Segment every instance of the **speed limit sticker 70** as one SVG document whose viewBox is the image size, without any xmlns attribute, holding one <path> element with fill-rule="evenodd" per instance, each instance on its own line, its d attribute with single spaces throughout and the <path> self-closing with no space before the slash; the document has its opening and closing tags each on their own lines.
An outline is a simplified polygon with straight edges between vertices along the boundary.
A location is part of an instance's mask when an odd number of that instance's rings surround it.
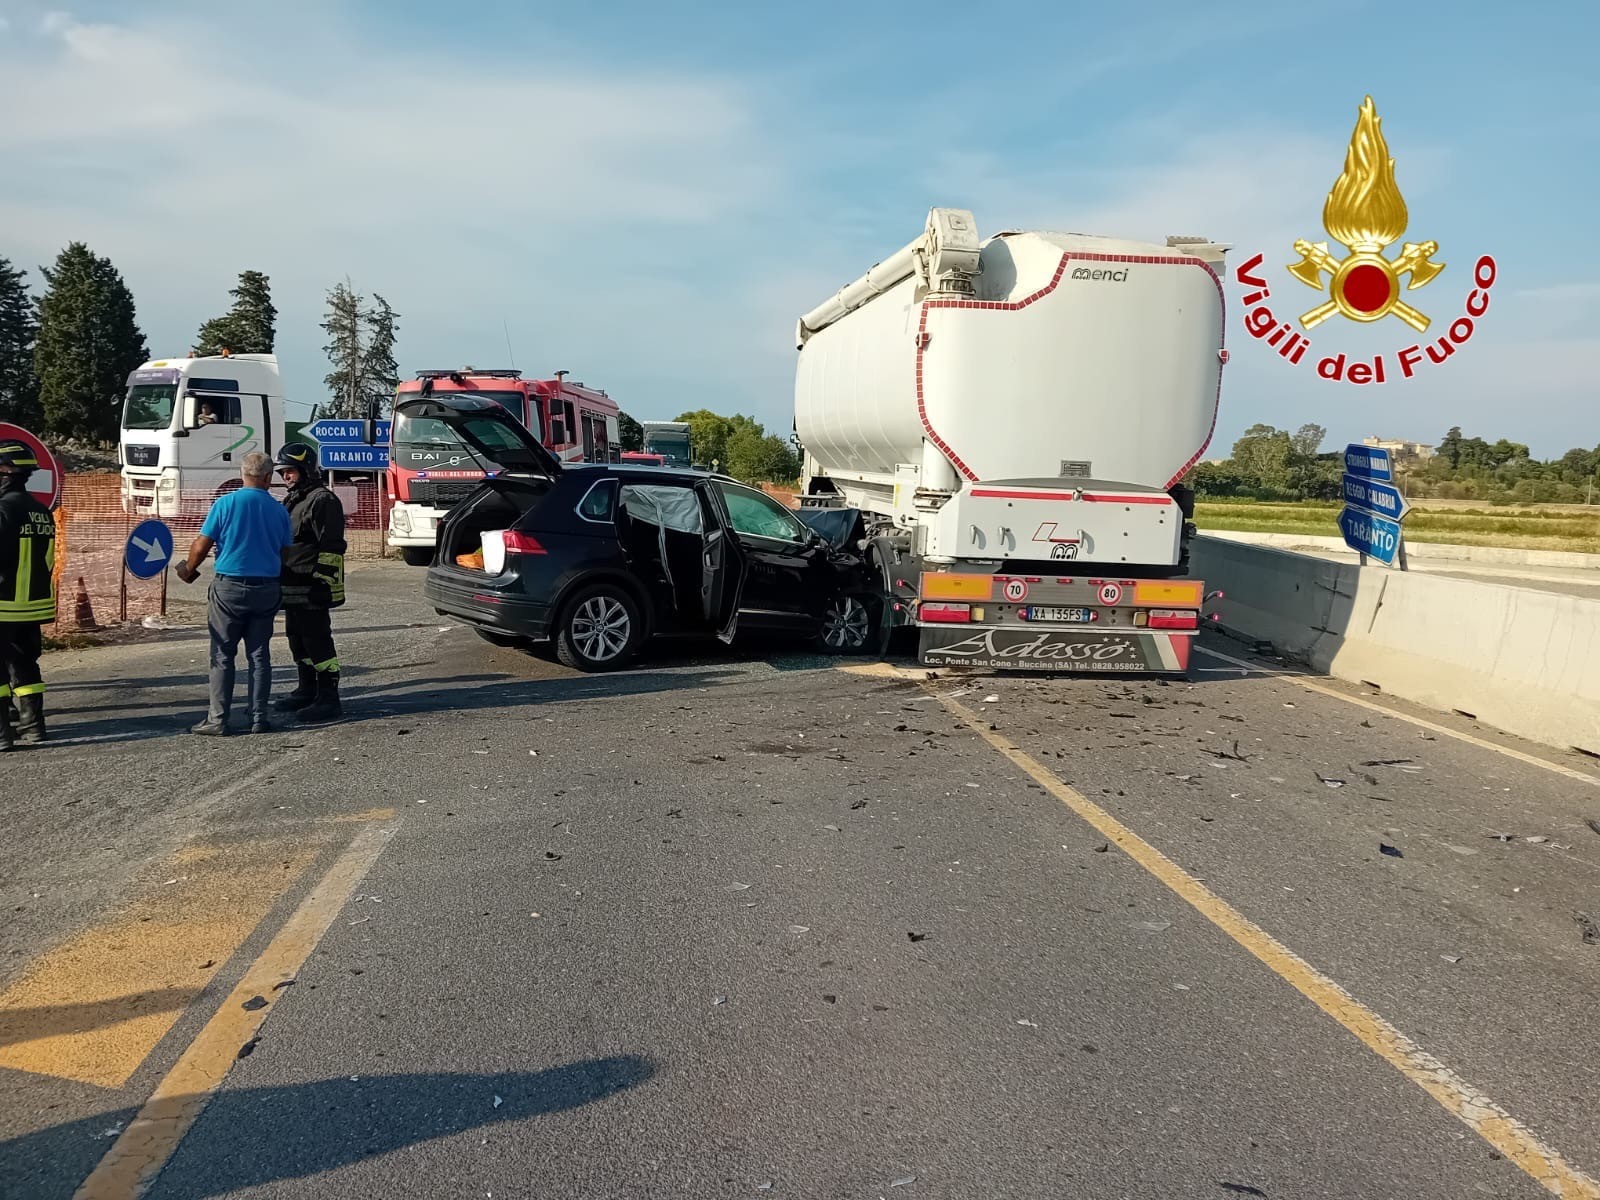
<svg viewBox="0 0 1600 1200">
<path fill-rule="evenodd" d="M 1009 579 L 1004 586 L 1004 594 L 1007 599 L 1014 602 L 1024 600 L 1028 593 L 1028 586 L 1025 581 L 1018 579 Z"/>
<path fill-rule="evenodd" d="M 1100 602 L 1104 605 L 1115 605 L 1122 597 L 1122 588 L 1116 583 L 1109 582 L 1102 585 L 1098 594 Z"/>
</svg>

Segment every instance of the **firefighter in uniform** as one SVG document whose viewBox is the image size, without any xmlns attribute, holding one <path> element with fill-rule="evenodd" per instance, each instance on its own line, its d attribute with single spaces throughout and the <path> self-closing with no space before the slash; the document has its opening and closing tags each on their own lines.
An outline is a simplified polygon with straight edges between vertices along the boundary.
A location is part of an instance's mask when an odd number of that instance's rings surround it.
<svg viewBox="0 0 1600 1200">
<path fill-rule="evenodd" d="M 36 453 L 19 440 L 0 441 L 0 659 L 4 659 L 0 685 L 0 751 L 11 751 L 15 740 L 33 744 L 45 741 L 44 689 L 39 664 L 42 647 L 41 626 L 56 620 L 56 599 L 53 572 L 55 553 L 55 525 L 52 513 L 26 490 L 27 481 L 39 466 Z M 16 726 L 12 727 L 12 698 L 18 715 Z"/>
<path fill-rule="evenodd" d="M 296 713 L 296 720 L 307 724 L 331 720 L 343 715 L 339 695 L 340 666 L 331 630 L 331 611 L 345 601 L 344 556 L 346 549 L 343 503 L 328 488 L 319 469 L 315 449 L 301 441 L 284 444 L 275 459 L 288 490 L 284 503 L 290 515 L 292 544 L 283 553 L 281 587 L 287 637 L 299 676 L 296 690 L 274 704 L 279 711 Z"/>
</svg>

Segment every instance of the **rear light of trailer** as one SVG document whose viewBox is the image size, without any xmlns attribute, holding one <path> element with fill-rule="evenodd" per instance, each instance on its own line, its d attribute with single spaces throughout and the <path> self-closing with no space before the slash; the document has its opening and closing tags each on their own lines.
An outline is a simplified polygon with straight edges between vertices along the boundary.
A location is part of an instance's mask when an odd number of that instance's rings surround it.
<svg viewBox="0 0 1600 1200">
<path fill-rule="evenodd" d="M 1196 630 L 1199 625 L 1199 616 L 1198 612 L 1166 609 L 1151 609 L 1148 615 L 1148 627 L 1153 629 Z"/>
<path fill-rule="evenodd" d="M 967 604 L 936 602 L 923 602 L 918 611 L 919 618 L 930 623 L 970 623 L 973 619 L 972 605 Z"/>
<path fill-rule="evenodd" d="M 506 530 L 503 535 L 504 549 L 507 554 L 546 555 L 547 551 L 533 535 L 513 530 Z"/>
</svg>

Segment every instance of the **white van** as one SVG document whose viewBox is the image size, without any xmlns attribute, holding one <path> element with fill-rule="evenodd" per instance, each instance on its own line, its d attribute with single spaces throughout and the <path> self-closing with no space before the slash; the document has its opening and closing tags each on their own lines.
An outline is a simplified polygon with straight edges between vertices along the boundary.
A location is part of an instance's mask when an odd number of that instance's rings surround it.
<svg viewBox="0 0 1600 1200">
<path fill-rule="evenodd" d="M 216 496 L 241 485 L 239 463 L 253 449 L 275 454 L 284 442 L 285 400 L 275 354 L 222 355 L 148 361 L 129 376 L 120 436 L 122 509 L 128 514 L 163 518 L 205 511 Z"/>
</svg>

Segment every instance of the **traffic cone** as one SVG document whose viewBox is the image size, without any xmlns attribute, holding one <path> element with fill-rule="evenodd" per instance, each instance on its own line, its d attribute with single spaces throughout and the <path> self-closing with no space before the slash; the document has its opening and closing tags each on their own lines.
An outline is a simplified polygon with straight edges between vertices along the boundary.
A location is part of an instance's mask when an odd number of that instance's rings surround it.
<svg viewBox="0 0 1600 1200">
<path fill-rule="evenodd" d="M 79 630 L 92 630 L 98 628 L 84 576 L 80 575 L 77 580 L 77 586 L 74 604 L 74 623 Z"/>
</svg>

